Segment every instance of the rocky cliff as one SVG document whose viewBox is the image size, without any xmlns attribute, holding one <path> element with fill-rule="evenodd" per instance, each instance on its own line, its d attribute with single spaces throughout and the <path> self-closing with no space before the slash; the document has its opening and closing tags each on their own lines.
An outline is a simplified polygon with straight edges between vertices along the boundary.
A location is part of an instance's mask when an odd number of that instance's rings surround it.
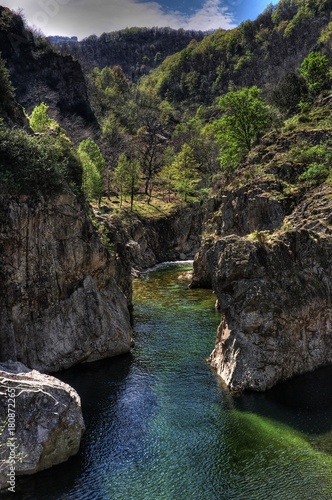
<svg viewBox="0 0 332 500">
<path fill-rule="evenodd" d="M 0 271 L 2 287 L 0 294 L 1 337 L 0 354 L 2 361 L 19 360 L 30 368 L 48 372 L 57 371 L 85 361 L 91 361 L 128 352 L 130 348 L 131 330 L 128 308 L 131 298 L 130 266 L 123 255 L 119 255 L 115 249 L 108 249 L 103 245 L 97 232 L 74 195 L 68 192 L 54 197 L 33 202 L 27 196 L 16 199 L 9 196 L 1 196 L 0 201 L 1 212 L 0 225 Z"/>
<path fill-rule="evenodd" d="M 203 223 L 204 211 L 198 202 L 196 205 L 178 209 L 170 216 L 147 220 L 137 220 L 132 223 L 130 230 L 130 239 L 128 243 L 131 253 L 131 259 L 134 266 L 140 269 L 150 267 L 160 262 L 177 260 L 192 259 L 200 244 Z"/>
<path fill-rule="evenodd" d="M 284 134 L 281 138 L 274 135 L 266 137 L 242 166 L 235 181 L 219 194 L 218 203 L 219 207 L 205 227 L 210 231 L 195 259 L 192 286 L 212 286 L 217 296 L 222 317 L 215 348 L 211 356 L 211 363 L 233 391 L 249 389 L 258 391 L 265 390 L 282 380 L 332 362 L 332 274 L 331 270 L 332 258 L 332 188 L 329 180 L 322 182 L 301 182 L 301 175 L 308 166 L 299 161 L 294 161 L 294 147 L 305 150 L 315 144 L 328 144 L 330 132 L 325 130 Z"/>
<path fill-rule="evenodd" d="M 117 215 L 106 214 L 99 211 L 95 211 L 96 224 L 100 226 L 106 240 L 117 248 L 120 255 L 128 255 L 132 267 L 134 272 L 151 267 L 161 262 L 179 260 L 192 259 L 200 245 L 205 209 L 198 203 L 192 206 L 178 208 L 172 215 L 153 218 L 144 218 L 132 213 L 127 221 Z"/>
</svg>

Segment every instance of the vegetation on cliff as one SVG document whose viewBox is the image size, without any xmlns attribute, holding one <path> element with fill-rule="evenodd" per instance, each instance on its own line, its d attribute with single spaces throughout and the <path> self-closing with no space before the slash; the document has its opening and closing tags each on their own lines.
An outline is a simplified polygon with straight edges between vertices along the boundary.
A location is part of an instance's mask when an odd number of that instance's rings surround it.
<svg viewBox="0 0 332 500">
<path fill-rule="evenodd" d="M 76 143 L 94 133 L 98 127 L 88 99 L 85 80 L 80 64 L 69 57 L 64 57 L 56 53 L 49 42 L 42 36 L 27 26 L 22 16 L 5 7 L 0 6 L 0 51 L 10 75 L 11 82 L 15 90 L 15 96 L 18 103 L 25 109 L 27 113 L 31 113 L 34 107 L 42 102 L 49 106 L 51 117 L 64 127 L 69 135 Z M 24 126 L 22 118 L 19 126 Z M 19 123 L 17 118 L 11 122 Z"/>
</svg>

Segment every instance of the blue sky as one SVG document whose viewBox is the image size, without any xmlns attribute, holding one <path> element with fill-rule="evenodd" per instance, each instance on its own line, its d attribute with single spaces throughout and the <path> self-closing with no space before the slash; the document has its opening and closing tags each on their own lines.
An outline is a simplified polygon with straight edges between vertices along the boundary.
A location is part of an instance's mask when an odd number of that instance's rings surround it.
<svg viewBox="0 0 332 500">
<path fill-rule="evenodd" d="M 149 27 L 153 26 L 192 29 L 205 31 L 219 28 L 230 29 L 246 19 L 255 19 L 266 7 L 271 2 L 267 0 L 156 0 L 152 1 L 146 0 L 0 0 L 1 5 L 9 7 L 15 10 L 22 9 L 29 24 L 39 29 L 46 35 L 56 35 L 76 36 L 83 38 L 92 34 L 99 35 L 104 32 L 108 32 L 134 26 L 141 27 Z"/>
</svg>

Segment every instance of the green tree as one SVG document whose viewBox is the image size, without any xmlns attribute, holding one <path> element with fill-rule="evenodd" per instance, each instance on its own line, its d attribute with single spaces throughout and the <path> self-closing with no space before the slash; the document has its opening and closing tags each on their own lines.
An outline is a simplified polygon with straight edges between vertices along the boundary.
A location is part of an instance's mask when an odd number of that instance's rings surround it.
<svg viewBox="0 0 332 500">
<path fill-rule="evenodd" d="M 195 161 L 194 154 L 192 148 L 188 144 L 184 144 L 179 154 L 175 158 L 170 168 L 174 171 L 174 179 L 173 184 L 177 192 L 183 197 L 185 202 L 187 201 L 189 195 L 193 195 L 195 192 L 197 184 L 201 181 L 198 172 L 199 164 Z"/>
<path fill-rule="evenodd" d="M 210 184 L 211 178 L 219 169 L 219 164 L 217 160 L 218 154 L 218 148 L 210 128 L 203 125 L 203 120 L 199 118 L 199 114 L 204 112 L 202 105 L 197 112 L 195 117 L 191 118 L 186 122 L 181 123 L 176 126 L 173 136 L 173 142 L 178 151 L 183 144 L 187 144 L 191 147 L 195 160 L 199 166 L 199 170 L 206 187 Z"/>
<path fill-rule="evenodd" d="M 59 129 L 59 126 L 56 121 L 51 118 L 48 113 L 49 106 L 42 102 L 42 103 L 34 108 L 30 116 L 28 116 L 29 120 L 30 126 L 35 133 L 40 133 L 48 131 L 51 128 L 55 129 Z"/>
<path fill-rule="evenodd" d="M 140 165 L 137 159 L 131 159 L 126 156 L 126 154 L 122 153 L 119 158 L 117 167 L 114 172 L 114 179 L 119 189 L 120 193 L 120 206 L 122 206 L 122 202 L 123 196 L 130 195 L 131 210 L 132 212 L 133 208 L 134 196 L 140 184 L 142 174 Z"/>
<path fill-rule="evenodd" d="M 106 67 L 101 70 L 95 67 L 88 77 L 88 82 L 89 94 L 95 113 L 100 118 L 104 117 L 107 113 L 111 111 L 119 117 L 123 115 L 122 109 L 126 104 L 130 90 L 130 86 L 128 81 L 122 70 L 121 66 L 117 65 L 112 68 Z"/>
<path fill-rule="evenodd" d="M 254 85 L 253 87 L 229 92 L 219 100 L 219 106 L 223 113 L 222 117 L 213 123 L 213 128 L 217 142 L 220 147 L 221 156 L 220 157 L 221 167 L 224 169 L 234 169 L 238 164 L 243 154 L 249 151 L 256 142 L 261 134 L 266 131 L 271 123 L 271 119 L 269 109 L 262 96 L 262 91 Z"/>
<path fill-rule="evenodd" d="M 114 113 L 110 112 L 107 116 L 102 125 L 102 133 L 103 151 L 107 160 L 104 177 L 105 181 L 105 185 L 108 197 L 109 199 L 111 193 L 113 177 L 114 177 L 114 171 L 117 165 L 120 154 L 125 152 L 128 148 L 129 136 L 123 126 L 122 127 Z"/>
<path fill-rule="evenodd" d="M 97 144 L 92 139 L 88 138 L 80 143 L 77 151 L 82 163 L 83 171 L 82 188 L 87 199 L 98 199 L 98 205 L 100 205 L 101 198 L 103 190 L 103 176 L 105 165 L 105 160 Z"/>
<path fill-rule="evenodd" d="M 168 201 L 171 202 L 171 195 L 174 184 L 176 177 L 177 171 L 173 164 L 175 156 L 174 150 L 170 147 L 168 147 L 165 152 L 164 163 L 165 163 L 158 175 L 157 180 L 158 183 L 161 188 L 166 190 L 168 194 Z M 164 199 L 164 194 L 163 197 Z"/>
<path fill-rule="evenodd" d="M 320 55 L 317 51 L 312 51 L 303 61 L 300 67 L 299 71 L 300 73 L 306 81 L 309 91 L 311 95 L 315 96 L 323 89 L 326 84 L 330 82 L 329 61 L 326 55 Z"/>
<path fill-rule="evenodd" d="M 0 124 L 0 193 L 27 194 L 37 198 L 41 195 L 53 195 L 65 190 L 72 189 L 78 194 L 80 189 L 82 180 L 82 166 L 70 142 L 62 138 L 45 135 L 32 135 L 23 130 L 15 128 L 11 129 Z"/>
</svg>

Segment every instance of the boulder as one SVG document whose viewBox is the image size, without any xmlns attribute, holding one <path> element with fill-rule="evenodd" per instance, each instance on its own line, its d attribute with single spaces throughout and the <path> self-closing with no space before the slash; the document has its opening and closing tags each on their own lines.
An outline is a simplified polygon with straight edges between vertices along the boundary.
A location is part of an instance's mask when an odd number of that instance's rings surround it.
<svg viewBox="0 0 332 500">
<path fill-rule="evenodd" d="M 70 456 L 75 455 L 78 451 L 84 428 L 80 398 L 75 390 L 68 385 L 51 376 L 39 373 L 35 370 L 30 370 L 22 364 L 17 362 L 9 362 L 0 365 L 0 427 L 1 431 L 0 444 L 1 461 L 0 476 L 0 489 L 11 487 L 10 479 L 17 475 L 23 475 L 32 474 L 66 461 Z"/>
</svg>

